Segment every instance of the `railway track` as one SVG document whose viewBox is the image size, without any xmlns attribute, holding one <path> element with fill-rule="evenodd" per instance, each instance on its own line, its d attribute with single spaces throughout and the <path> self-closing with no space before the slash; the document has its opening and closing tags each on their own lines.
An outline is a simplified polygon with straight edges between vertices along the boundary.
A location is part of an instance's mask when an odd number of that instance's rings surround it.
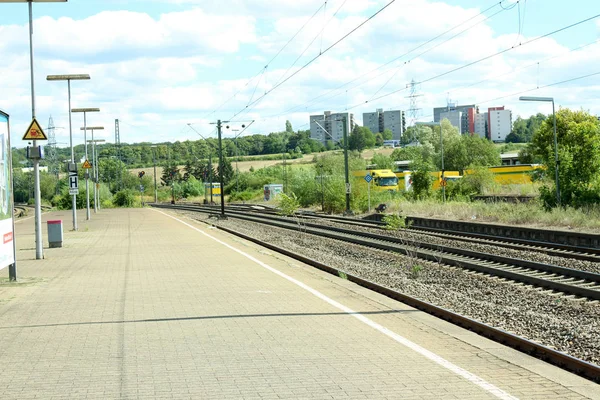
<svg viewBox="0 0 600 400">
<path fill-rule="evenodd" d="M 265 247 L 337 276 L 343 277 L 355 283 L 407 304 L 411 306 L 487 337 L 493 340 L 553 364 L 594 381 L 600 382 L 600 367 L 538 343 L 496 328 L 429 303 L 407 295 L 354 275 L 340 269 L 327 265 L 290 251 L 222 226 L 216 225 L 217 228 Z M 215 208 L 200 210 L 199 207 L 162 205 L 153 205 L 157 207 L 217 214 Z M 255 220 L 258 219 L 235 214 L 230 217 L 246 220 Z M 270 226 L 280 222 L 270 221 Z M 305 231 L 310 230 L 314 229 L 307 227 Z"/>
<path fill-rule="evenodd" d="M 522 238 L 508 238 L 504 236 L 461 232 L 456 230 L 427 228 L 419 226 L 409 226 L 410 229 L 416 232 L 445 239 L 473 243 L 496 246 L 516 250 L 527 250 L 539 252 L 547 255 L 600 263 L 600 249 L 541 241 Z M 376 229 L 386 227 L 384 222 L 372 220 L 361 220 L 353 218 L 320 214 L 309 212 L 300 212 L 296 215 L 301 218 L 317 220 L 326 220 L 350 225 Z M 228 209 L 240 210 L 269 215 L 278 215 L 276 209 L 259 206 L 239 205 L 235 206 L 228 206 Z M 407 217 L 408 222 L 414 221 L 414 217 Z M 456 224 L 461 221 L 451 221 Z"/>
<path fill-rule="evenodd" d="M 292 221 L 288 218 L 268 215 L 250 215 L 246 212 L 229 210 L 227 216 L 286 229 L 294 230 L 377 249 L 399 253 L 425 260 L 449 265 L 540 287 L 568 295 L 583 297 L 592 300 L 600 300 L 600 274 L 572 269 L 554 265 L 477 252 L 465 249 L 438 245 L 365 232 L 356 231 L 344 228 L 327 226 L 305 222 Z M 216 214 L 216 209 L 196 206 L 164 206 L 156 205 L 159 207 Z"/>
</svg>

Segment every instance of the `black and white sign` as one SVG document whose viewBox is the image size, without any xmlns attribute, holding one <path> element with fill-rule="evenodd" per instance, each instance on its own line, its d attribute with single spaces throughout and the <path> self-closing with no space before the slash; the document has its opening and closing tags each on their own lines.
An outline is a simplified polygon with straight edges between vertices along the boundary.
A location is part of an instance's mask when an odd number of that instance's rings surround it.
<svg viewBox="0 0 600 400">
<path fill-rule="evenodd" d="M 78 179 L 77 172 L 69 172 L 69 192 L 72 196 L 73 195 L 79 194 L 78 187 Z"/>
</svg>

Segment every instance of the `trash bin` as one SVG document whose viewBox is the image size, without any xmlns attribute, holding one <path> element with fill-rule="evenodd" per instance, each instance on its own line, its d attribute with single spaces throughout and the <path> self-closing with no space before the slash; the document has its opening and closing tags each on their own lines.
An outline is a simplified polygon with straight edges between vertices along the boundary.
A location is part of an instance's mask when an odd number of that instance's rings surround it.
<svg viewBox="0 0 600 400">
<path fill-rule="evenodd" d="M 62 220 L 47 220 L 49 248 L 53 248 L 62 247 L 63 237 L 63 229 Z"/>
</svg>

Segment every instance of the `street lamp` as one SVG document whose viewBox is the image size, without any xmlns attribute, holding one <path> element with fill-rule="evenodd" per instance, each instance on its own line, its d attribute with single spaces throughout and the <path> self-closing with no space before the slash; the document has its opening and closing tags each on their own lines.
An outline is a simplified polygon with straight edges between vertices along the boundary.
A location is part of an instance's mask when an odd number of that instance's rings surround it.
<svg viewBox="0 0 600 400">
<path fill-rule="evenodd" d="M 152 150 L 153 155 L 154 173 L 154 200 L 155 204 L 158 203 L 157 192 L 157 180 L 156 161 L 156 150 Z M 150 147 L 154 149 L 158 147 L 157 145 L 151 145 Z"/>
<path fill-rule="evenodd" d="M 43 246 L 42 239 L 41 216 L 41 197 L 39 171 L 39 158 L 33 158 L 34 176 L 34 192 L 35 214 L 35 232 L 36 254 L 36 259 L 43 259 Z M 67 0 L 0 0 L 0 3 L 28 3 L 29 13 L 29 46 L 31 93 L 32 121 L 36 119 L 35 94 L 34 72 L 33 51 L 33 2 L 67 2 Z M 37 154 L 37 142 L 33 139 L 33 154 Z M 16 280 L 16 274 L 13 279 Z"/>
<path fill-rule="evenodd" d="M 77 113 L 84 113 L 84 127 L 80 129 L 84 131 L 84 140 L 85 156 L 86 162 L 89 162 L 88 156 L 87 139 L 87 127 L 86 112 L 100 112 L 100 108 L 73 108 L 70 112 Z M 89 192 L 89 173 L 86 171 L 85 177 L 86 181 L 86 219 L 90 220 L 90 215 Z M 93 157 L 92 160 L 93 163 Z"/>
<path fill-rule="evenodd" d="M 94 140 L 94 136 L 93 134 L 94 130 L 102 130 L 105 128 L 100 126 L 94 127 L 88 127 L 87 130 L 92 130 L 92 140 L 86 140 L 92 143 L 92 164 L 93 170 L 92 175 L 94 183 L 94 211 L 96 214 L 100 207 L 99 179 L 99 170 L 97 155 L 95 148 L 96 143 L 101 143 L 106 141 L 104 139 Z"/>
<path fill-rule="evenodd" d="M 562 205 L 561 204 L 560 188 L 559 179 L 559 164 L 558 153 L 557 134 L 556 121 L 554 99 L 553 97 L 541 97 L 522 96 L 518 99 L 521 101 L 552 102 L 553 122 L 554 145 L 555 161 L 555 168 L 556 190 L 556 198 L 558 206 Z"/>
<path fill-rule="evenodd" d="M 442 125 L 441 120 L 438 124 L 438 122 L 429 121 L 431 122 L 416 122 L 415 125 L 428 126 L 435 126 L 439 125 L 440 129 L 440 135 L 441 157 L 441 181 L 443 196 L 443 203 L 446 203 L 445 188 L 446 183 L 444 177 L 445 172 L 444 169 L 444 159 L 443 140 L 443 136 Z"/>
<path fill-rule="evenodd" d="M 69 117 L 70 146 L 71 152 L 71 161 L 69 165 L 68 172 L 76 172 L 77 168 L 75 162 L 73 146 L 72 129 L 71 104 L 71 80 L 89 80 L 90 76 L 87 74 L 72 74 L 68 75 L 48 75 L 47 78 L 48 81 L 62 81 L 66 80 L 68 83 L 68 95 Z M 73 194 L 72 201 L 73 229 L 77 232 L 76 200 L 76 194 Z"/>
</svg>

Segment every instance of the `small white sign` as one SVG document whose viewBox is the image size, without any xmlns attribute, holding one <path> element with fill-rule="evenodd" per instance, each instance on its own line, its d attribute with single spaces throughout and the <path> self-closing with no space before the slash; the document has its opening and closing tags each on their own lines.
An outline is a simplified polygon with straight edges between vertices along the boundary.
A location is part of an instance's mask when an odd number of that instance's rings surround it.
<svg viewBox="0 0 600 400">
<path fill-rule="evenodd" d="M 78 188 L 70 188 L 69 190 L 69 194 L 71 195 L 75 195 L 79 194 L 79 192 Z"/>
</svg>

